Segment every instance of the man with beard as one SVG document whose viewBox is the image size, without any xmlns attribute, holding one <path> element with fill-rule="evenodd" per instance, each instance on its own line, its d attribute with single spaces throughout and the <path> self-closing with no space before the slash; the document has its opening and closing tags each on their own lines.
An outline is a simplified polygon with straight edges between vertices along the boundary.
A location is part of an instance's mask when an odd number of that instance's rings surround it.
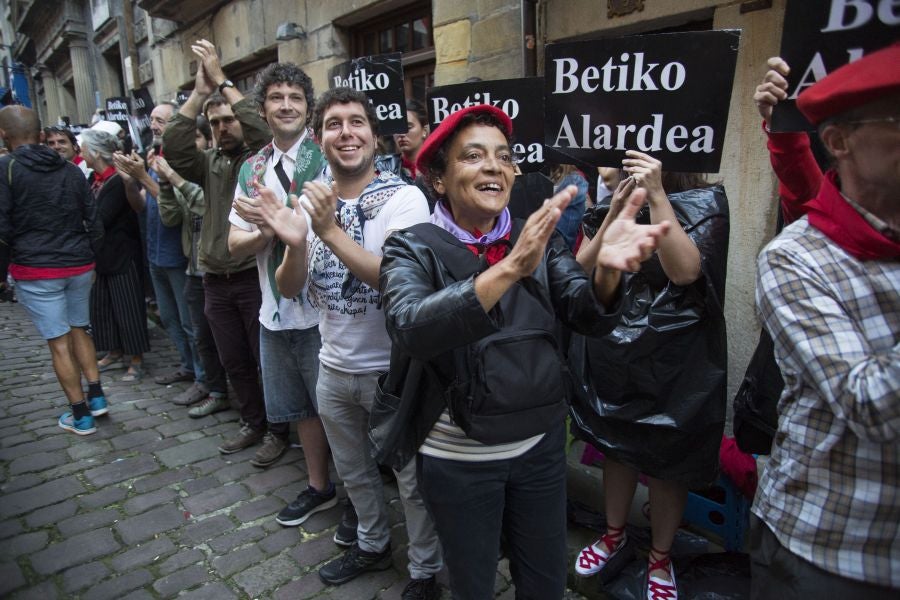
<svg viewBox="0 0 900 600">
<path fill-rule="evenodd" d="M 193 330 L 188 304 L 183 292 L 186 282 L 186 260 L 181 245 L 181 232 L 178 226 L 166 226 L 161 220 L 157 200 L 159 193 L 159 177 L 153 169 L 145 170 L 143 161 L 135 152 L 130 156 L 116 154 L 114 158 L 117 169 L 123 178 L 129 202 L 137 212 L 145 211 L 146 221 L 146 250 L 150 274 L 163 325 L 179 354 L 180 366 L 174 371 L 157 375 L 153 381 L 164 386 L 179 381 L 195 381 L 195 387 L 203 388 L 204 375 L 193 334 Z M 171 118 L 178 109 L 175 103 L 166 101 L 159 104 L 151 111 L 150 120 L 154 148 L 160 148 L 163 134 Z M 100 368 L 107 367 L 101 359 Z M 141 373 L 137 372 L 135 378 L 139 380 Z M 147 158 L 152 162 L 152 152 Z"/>
<path fill-rule="evenodd" d="M 258 375 L 260 290 L 254 256 L 234 258 L 228 250 L 229 215 L 240 168 L 245 159 L 257 152 L 272 138 L 252 99 L 245 99 L 223 72 L 214 45 L 206 40 L 200 40 L 190 47 L 199 60 L 194 90 L 175 116 L 163 136 L 166 157 L 171 167 L 183 177 L 203 186 L 206 210 L 200 233 L 199 266 L 204 272 L 205 310 L 221 360 L 237 396 L 242 424 L 238 433 L 219 447 L 221 454 L 232 454 L 266 439 L 257 453 L 259 459 L 271 455 L 274 436 L 265 436 L 267 425 L 263 394 Z M 196 118 L 202 109 L 212 129 L 216 148 L 202 151 L 195 146 Z M 211 396 L 190 410 L 193 417 L 228 409 L 228 401 L 221 397 Z"/>
</svg>

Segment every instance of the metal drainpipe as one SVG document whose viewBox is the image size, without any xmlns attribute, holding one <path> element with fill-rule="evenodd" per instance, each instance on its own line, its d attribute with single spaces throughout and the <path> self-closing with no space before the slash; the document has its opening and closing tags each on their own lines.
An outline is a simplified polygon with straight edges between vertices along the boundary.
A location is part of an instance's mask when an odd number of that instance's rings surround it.
<svg viewBox="0 0 900 600">
<path fill-rule="evenodd" d="M 535 76 L 537 72 L 537 49 L 536 26 L 536 10 L 535 6 L 536 0 L 521 0 L 521 35 L 523 55 L 523 76 L 528 77 Z"/>
</svg>

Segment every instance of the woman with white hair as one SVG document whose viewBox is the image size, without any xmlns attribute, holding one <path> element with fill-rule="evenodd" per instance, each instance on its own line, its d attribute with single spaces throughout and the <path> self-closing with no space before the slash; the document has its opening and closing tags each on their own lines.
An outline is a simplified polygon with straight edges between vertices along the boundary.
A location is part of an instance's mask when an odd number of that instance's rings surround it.
<svg viewBox="0 0 900 600">
<path fill-rule="evenodd" d="M 105 234 L 96 256 L 96 278 L 91 295 L 91 321 L 96 349 L 108 352 L 98 363 L 100 371 L 123 366 L 123 357 L 130 354 L 131 360 L 123 381 L 139 381 L 143 374 L 143 353 L 150 349 L 146 322 L 146 311 L 139 268 L 141 261 L 141 239 L 137 217 L 128 202 L 123 181 L 113 165 L 113 154 L 121 149 L 118 137 L 99 130 L 90 129 L 82 132 L 82 156 L 93 172 L 89 180 L 97 203 L 98 216 L 102 219 Z"/>
</svg>

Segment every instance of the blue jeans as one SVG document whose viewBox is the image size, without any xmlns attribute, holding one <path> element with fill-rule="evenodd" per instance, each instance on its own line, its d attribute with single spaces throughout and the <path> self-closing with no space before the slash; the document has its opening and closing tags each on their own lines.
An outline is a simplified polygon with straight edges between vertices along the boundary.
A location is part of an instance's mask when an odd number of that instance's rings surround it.
<svg viewBox="0 0 900 600">
<path fill-rule="evenodd" d="M 65 335 L 73 327 L 86 328 L 90 322 L 89 300 L 94 270 L 91 270 L 76 276 L 51 279 L 29 280 L 17 280 L 16 291 L 20 302 L 29 314 L 36 327 L 43 338 L 49 340 Z"/>
<path fill-rule="evenodd" d="M 179 354 L 182 370 L 194 373 L 196 382 L 204 382 L 204 375 L 193 334 L 193 330 L 188 303 L 184 293 L 186 276 L 184 268 L 162 267 L 150 264 L 150 273 L 163 325 Z"/>
<path fill-rule="evenodd" d="M 318 378 L 319 363 L 318 356 L 321 345 L 321 340 L 317 326 L 302 330 L 292 329 L 272 331 L 260 325 L 260 359 L 267 419 L 269 423 L 285 423 L 299 421 L 318 416 L 315 391 Z"/>
<path fill-rule="evenodd" d="M 419 454 L 417 458 L 420 489 L 436 528 L 443 548 L 454 600 L 479 600 L 493 597 L 501 534 L 506 536 L 511 573 L 516 590 L 516 599 L 554 600 L 563 598 L 567 576 L 565 426 L 560 422 L 552 428 L 537 445 L 521 456 L 512 459 L 481 462 L 467 462 L 436 458 Z"/>
</svg>

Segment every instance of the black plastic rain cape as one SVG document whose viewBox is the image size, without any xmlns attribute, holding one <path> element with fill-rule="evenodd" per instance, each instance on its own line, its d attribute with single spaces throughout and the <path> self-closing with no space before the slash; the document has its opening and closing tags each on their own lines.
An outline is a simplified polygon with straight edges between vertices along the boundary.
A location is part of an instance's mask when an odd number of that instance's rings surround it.
<svg viewBox="0 0 900 600">
<path fill-rule="evenodd" d="M 700 251 L 702 277 L 688 286 L 677 286 L 666 278 L 657 255 L 644 262 L 639 272 L 622 275 L 625 309 L 615 331 L 602 338 L 586 338 L 583 365 L 588 394 L 573 401 L 572 416 L 581 437 L 613 458 L 651 476 L 700 486 L 714 479 L 718 463 L 718 450 L 725 419 L 727 360 L 725 320 L 723 311 L 729 229 L 728 205 L 723 187 L 717 186 L 668 195 L 677 219 Z M 590 235 L 598 227 L 609 208 L 609 199 L 585 215 L 585 227 Z M 646 206 L 638 216 L 638 222 L 649 222 L 649 210 Z"/>
</svg>

